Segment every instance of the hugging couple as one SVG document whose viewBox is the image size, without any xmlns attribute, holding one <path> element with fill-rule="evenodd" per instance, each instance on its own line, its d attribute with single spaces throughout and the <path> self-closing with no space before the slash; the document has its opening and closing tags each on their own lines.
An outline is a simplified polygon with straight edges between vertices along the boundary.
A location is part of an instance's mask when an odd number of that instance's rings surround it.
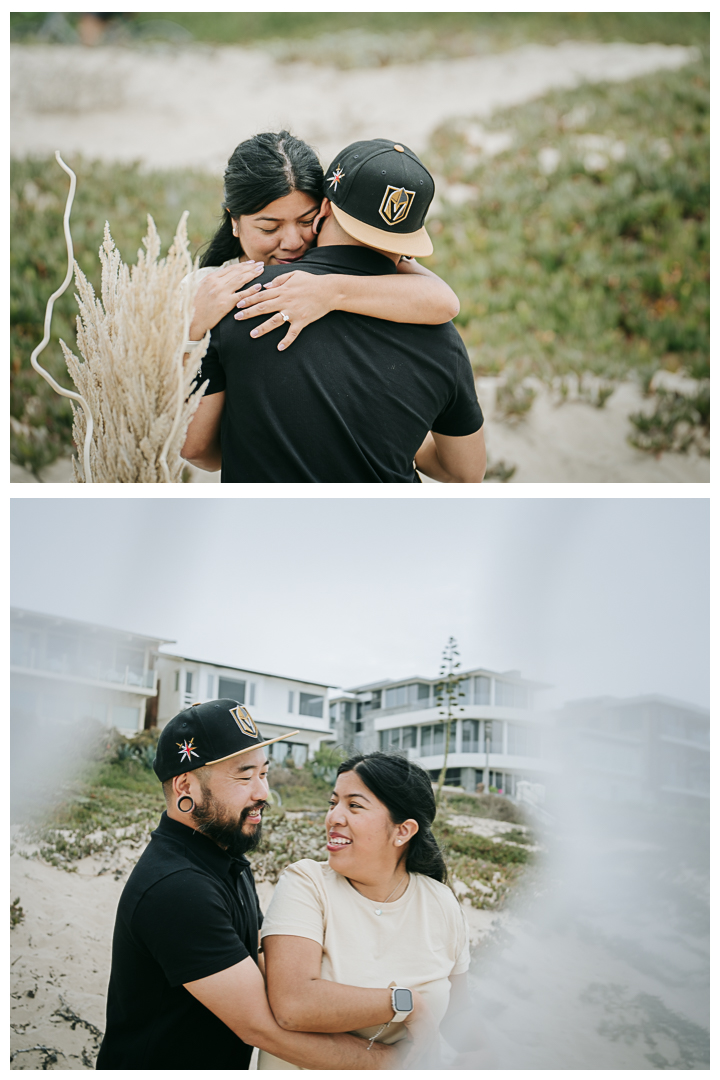
<svg viewBox="0 0 720 1080">
<path fill-rule="evenodd" d="M 221 472 L 223 483 L 417 483 L 419 471 L 437 482 L 481 483 L 486 465 L 483 422 L 467 352 L 451 320 L 460 310 L 456 296 L 444 282 L 415 261 L 434 249 L 423 223 L 434 194 L 433 177 L 407 146 L 384 139 L 356 142 L 340 151 L 324 175 L 313 149 L 285 131 L 257 135 L 236 147 L 225 173 L 222 221 L 204 253 L 187 349 L 191 364 L 196 344 L 212 331 L 196 384 L 204 394 L 188 429 L 181 456 L 201 469 Z"/>
<path fill-rule="evenodd" d="M 475 1049 L 476 1025 L 469 1010 L 467 972 L 470 961 L 465 913 L 447 883 L 447 869 L 431 829 L 436 804 L 428 775 L 418 765 L 392 753 L 354 754 L 339 767 L 325 819 L 327 862 L 302 859 L 284 869 L 265 915 L 261 912 L 248 855 L 259 844 L 262 816 L 268 797 L 266 747 L 295 733 L 264 739 L 247 709 L 237 701 L 222 699 L 194 705 L 175 716 L 160 733 L 154 769 L 163 786 L 167 809 L 126 884 L 119 903 L 113 941 L 106 1028 L 96 1067 L 100 1069 L 249 1069 L 253 1046 L 260 1049 L 258 1069 L 389 1069 L 433 1066 L 440 1033 L 461 1053 Z"/>
</svg>

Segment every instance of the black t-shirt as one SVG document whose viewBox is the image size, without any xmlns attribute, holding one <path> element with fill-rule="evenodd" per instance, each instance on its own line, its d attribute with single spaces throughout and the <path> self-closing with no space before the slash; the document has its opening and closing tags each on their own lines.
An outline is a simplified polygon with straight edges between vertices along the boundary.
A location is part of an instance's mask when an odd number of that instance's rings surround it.
<svg viewBox="0 0 720 1080">
<path fill-rule="evenodd" d="M 164 815 L 122 891 L 116 918 L 107 1006 L 106 1030 L 96 1064 L 96 1069 L 248 1069 L 253 1050 L 185 989 L 183 984 L 218 973 L 250 957 L 257 963 L 258 931 L 262 918 L 249 862 L 244 857 L 234 858 L 202 834 Z"/>
<path fill-rule="evenodd" d="M 222 482 L 359 483 L 396 483 L 417 482 L 412 460 L 429 430 L 452 437 L 474 434 L 483 424 L 467 352 L 452 322 L 434 326 L 397 323 L 335 310 L 304 329 L 296 341 L 282 353 L 276 347 L 286 332 L 285 326 L 254 340 L 248 335 L 265 317 L 236 320 L 232 311 L 214 328 L 199 380 L 210 379 L 205 395 L 226 391 L 221 426 Z M 371 249 L 347 245 L 315 248 L 296 267 L 315 274 L 385 275 L 397 272 L 393 261 Z M 257 281 L 268 281 L 288 271 L 287 265 L 269 267 Z"/>
</svg>

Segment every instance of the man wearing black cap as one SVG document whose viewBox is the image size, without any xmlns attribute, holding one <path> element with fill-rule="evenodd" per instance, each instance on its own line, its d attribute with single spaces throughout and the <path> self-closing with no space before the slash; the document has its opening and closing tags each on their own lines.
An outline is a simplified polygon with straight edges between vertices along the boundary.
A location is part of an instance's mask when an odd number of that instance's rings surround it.
<svg viewBox="0 0 720 1080">
<path fill-rule="evenodd" d="M 344 1069 L 391 1068 L 400 1062 L 392 1047 L 376 1047 L 368 1055 L 365 1041 L 350 1035 L 328 1035 L 285 1031 L 276 1023 L 268 1003 L 258 960 L 259 927 L 263 921 L 249 863 L 244 854 L 259 842 L 262 812 L 268 795 L 266 746 L 293 733 L 264 740 L 246 708 L 234 700 L 222 699 L 192 706 L 174 717 L 161 732 L 153 769 L 162 783 L 168 808 L 123 889 L 117 912 L 108 995 L 106 1029 L 96 1065 L 97 1069 L 248 1069 L 254 1045 L 303 1068 Z"/>
<path fill-rule="evenodd" d="M 250 341 L 262 317 L 282 304 L 282 284 L 268 294 L 246 300 L 248 318 L 231 312 L 215 326 L 199 379 L 210 381 L 187 434 L 182 456 L 203 469 L 216 470 L 222 465 L 222 482 L 402 483 L 419 481 L 413 463 L 428 476 L 442 482 L 481 482 L 485 468 L 483 422 L 467 353 L 453 325 L 426 326 L 392 322 L 337 310 L 306 327 L 291 349 L 278 353 L 277 346 L 286 317 L 280 310 L 272 323 L 274 331 Z M 325 195 L 316 226 L 322 225 L 317 246 L 302 257 L 302 270 L 315 274 L 385 275 L 395 273 L 400 257 L 432 254 L 432 244 L 423 223 L 435 190 L 432 177 L 410 149 L 386 139 L 351 144 L 336 157 L 325 176 Z M 257 280 L 269 284 L 287 271 L 285 266 L 272 266 Z"/>
</svg>

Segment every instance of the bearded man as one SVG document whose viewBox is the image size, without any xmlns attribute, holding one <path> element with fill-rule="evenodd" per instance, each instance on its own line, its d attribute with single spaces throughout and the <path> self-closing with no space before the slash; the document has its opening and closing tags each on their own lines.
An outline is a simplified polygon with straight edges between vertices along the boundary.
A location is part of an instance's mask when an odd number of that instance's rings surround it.
<svg viewBox="0 0 720 1080">
<path fill-rule="evenodd" d="M 393 1047 L 376 1046 L 376 1053 L 367 1054 L 365 1041 L 347 1034 L 321 1034 L 284 1031 L 276 1022 L 268 1003 L 258 957 L 259 935 L 262 916 L 247 853 L 259 844 L 262 814 L 268 795 L 266 745 L 298 732 L 264 740 L 245 707 L 229 698 L 194 705 L 175 716 L 160 733 L 154 769 L 163 786 L 167 808 L 122 892 L 115 924 L 105 1032 L 96 1069 L 248 1069 L 253 1047 L 258 1047 L 305 1069 L 388 1069 L 401 1063 Z"/>
</svg>

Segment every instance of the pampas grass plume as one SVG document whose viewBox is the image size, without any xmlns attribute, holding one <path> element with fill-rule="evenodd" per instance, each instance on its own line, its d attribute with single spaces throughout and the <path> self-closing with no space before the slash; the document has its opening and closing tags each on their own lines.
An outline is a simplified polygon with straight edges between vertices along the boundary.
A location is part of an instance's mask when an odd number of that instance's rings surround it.
<svg viewBox="0 0 720 1080">
<path fill-rule="evenodd" d="M 75 262 L 76 297 L 80 313 L 77 319 L 77 346 L 82 358 L 78 359 L 61 339 L 68 371 L 78 390 L 89 403 L 94 423 L 90 454 L 91 480 L 96 483 L 181 483 L 184 463 L 180 455 L 189 423 L 201 399 L 203 388 L 191 396 L 191 391 L 209 341 L 209 332 L 183 362 L 198 281 L 188 249 L 185 211 L 182 216 L 166 259 L 160 259 L 161 243 L 153 219 L 148 215 L 148 229 L 135 266 L 125 266 L 105 223 L 104 240 L 99 252 L 102 271 L 101 299 Z M 73 437 L 77 448 L 84 445 L 86 426 L 83 410 L 74 405 Z M 76 482 L 86 482 L 81 459 L 72 458 Z"/>
</svg>

